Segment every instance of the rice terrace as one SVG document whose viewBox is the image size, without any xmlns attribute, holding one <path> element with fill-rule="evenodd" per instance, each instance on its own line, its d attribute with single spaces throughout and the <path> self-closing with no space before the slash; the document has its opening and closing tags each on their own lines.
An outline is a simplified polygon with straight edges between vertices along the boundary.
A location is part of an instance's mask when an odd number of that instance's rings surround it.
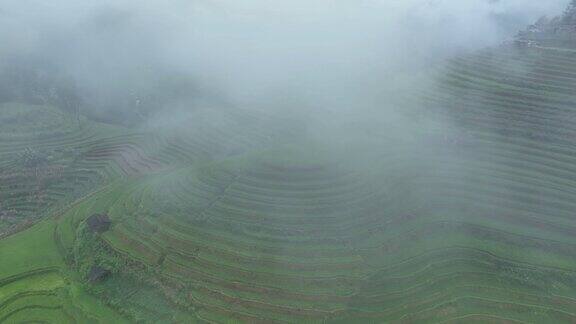
<svg viewBox="0 0 576 324">
<path fill-rule="evenodd" d="M 0 11 L 0 29 L 22 27 L 18 36 L 0 31 L 0 323 L 576 323 L 576 1 L 518 9 L 515 0 L 427 3 L 414 0 L 395 6 L 384 0 L 357 4 L 319 0 L 268 7 L 258 0 L 240 4 L 225 0 L 199 4 L 180 0 L 85 4 L 59 0 L 50 5 L 10 0 Z M 466 14 L 470 8 L 472 31 L 445 17 Z M 373 39 L 381 20 L 394 32 Z M 465 33 L 486 33 L 481 41 Z M 409 38 L 415 20 L 423 22 Z"/>
</svg>

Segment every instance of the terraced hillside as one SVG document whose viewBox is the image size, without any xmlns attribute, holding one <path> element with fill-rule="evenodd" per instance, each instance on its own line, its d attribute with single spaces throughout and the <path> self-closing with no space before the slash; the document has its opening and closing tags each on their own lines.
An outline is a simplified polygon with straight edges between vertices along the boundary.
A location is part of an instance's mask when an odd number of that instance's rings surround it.
<svg viewBox="0 0 576 324">
<path fill-rule="evenodd" d="M 217 117 L 213 112 L 209 121 L 201 119 L 206 113 L 198 110 L 179 126 L 146 132 L 82 120 L 70 119 L 55 107 L 11 103 L 3 105 L 0 114 L 4 128 L 1 156 L 3 180 L 0 192 L 4 195 L 1 202 L 4 237 L 0 250 L 2 287 L 0 294 L 2 301 L 0 321 L 40 320 L 84 322 L 88 321 L 107 322 L 120 320 L 117 313 L 86 294 L 86 287 L 81 287 L 84 277 L 79 276 L 70 262 L 70 251 L 64 250 L 77 233 L 75 226 L 67 236 L 60 237 L 60 227 L 56 230 L 54 220 L 69 219 L 67 211 L 77 209 L 86 201 L 91 201 L 118 183 L 125 183 L 151 173 L 162 173 L 224 157 L 236 155 L 274 141 L 278 134 L 257 129 L 241 131 L 239 124 L 263 122 L 249 114 L 218 112 Z"/>
<path fill-rule="evenodd" d="M 576 147 L 574 143 L 576 111 L 576 52 L 538 47 L 498 47 L 454 59 L 439 71 L 437 83 L 412 98 L 445 126 L 436 135 L 419 129 L 403 140 L 368 131 L 372 148 L 367 154 L 364 146 L 348 147 L 345 153 L 327 148 L 298 129 L 269 127 L 272 117 L 235 110 L 216 115 L 200 111 L 181 123 L 186 126 L 147 133 L 73 120 L 42 118 L 57 123 L 35 128 L 46 142 L 20 154 L 23 159 L 65 165 L 71 177 L 86 172 L 82 193 L 62 203 L 54 197 L 54 213 L 29 228 L 0 241 L 0 322 L 122 322 L 263 322 L 380 322 L 506 322 L 572 323 L 576 321 Z M 1 166 L 5 170 L 18 173 L 23 162 L 15 160 L 27 139 L 16 133 L 14 141 L 2 142 Z M 47 159 L 37 152 L 50 148 L 79 147 L 76 160 L 63 154 Z M 6 198 L 31 189 L 2 186 L 0 191 Z M 110 228 L 93 226 L 94 214 L 110 220 Z M 18 198 L 1 201 L 19 211 Z M 41 132 L 61 128 L 67 131 L 48 136 Z M 46 208 L 35 200 L 30 212 Z M 354 156 L 362 153 L 362 164 Z"/>
<path fill-rule="evenodd" d="M 75 120 L 54 107 L 13 103 L 5 103 L 0 106 L 0 132 L 2 139 L 0 146 L 0 163 L 2 182 L 0 189 L 0 233 L 33 221 L 52 212 L 54 208 L 66 201 L 70 201 L 86 193 L 107 178 L 117 177 L 120 173 L 114 167 L 108 166 L 105 160 L 86 161 L 83 157 L 84 152 L 93 144 L 105 145 L 109 138 L 123 135 L 122 130 L 110 126 L 91 123 L 85 120 Z"/>
<path fill-rule="evenodd" d="M 294 161 L 293 152 L 288 158 L 275 161 L 262 157 L 233 160 L 198 169 L 183 169 L 170 174 L 153 176 L 133 185 L 134 191 L 122 188 L 123 197 L 115 202 L 107 211 L 115 225 L 112 230 L 102 235 L 103 243 L 117 254 L 154 268 L 152 276 L 163 292 L 173 290 L 181 292 L 170 296 L 175 303 L 198 309 L 198 318 L 213 321 L 233 318 L 246 321 L 322 319 L 344 309 L 358 281 L 370 271 L 361 255 L 354 251 L 354 243 L 376 223 L 380 222 L 381 214 L 376 212 L 384 203 L 376 198 L 383 195 L 377 183 L 333 163 L 324 161 Z M 78 262 L 85 263 L 108 264 L 110 255 L 101 259 Z M 127 269 L 117 269 L 122 274 Z M 277 155 L 283 152 L 267 153 Z"/>
<path fill-rule="evenodd" d="M 423 309 L 404 316 L 407 321 L 459 319 L 498 320 L 541 322 L 573 322 L 576 308 L 574 302 L 576 247 L 574 237 L 574 171 L 574 127 L 572 121 L 576 115 L 576 96 L 575 90 L 576 52 L 542 48 L 504 48 L 484 50 L 473 55 L 455 59 L 441 72 L 442 81 L 425 95 L 426 103 L 457 125 L 458 129 L 442 143 L 438 160 L 443 165 L 433 177 L 418 180 L 418 188 L 426 190 L 429 203 L 422 218 L 429 224 L 411 229 L 418 241 L 434 240 L 441 237 L 444 243 L 404 264 L 413 267 L 412 276 L 429 276 L 429 281 L 413 288 L 423 298 L 428 298 Z M 377 285 L 370 285 L 370 294 L 381 294 L 383 300 L 389 299 Z M 396 275 L 415 285 L 415 277 Z"/>
<path fill-rule="evenodd" d="M 56 212 L 64 205 L 78 199 L 115 179 L 212 159 L 216 157 L 236 154 L 267 141 L 273 141 L 270 133 L 256 132 L 236 132 L 240 123 L 258 123 L 258 119 L 245 115 L 221 113 L 216 120 L 221 127 L 212 127 L 210 123 L 197 118 L 201 111 L 190 117 L 196 127 L 177 127 L 162 131 L 142 131 L 73 118 L 56 107 L 15 103 L 5 103 L 0 106 L 0 134 L 3 140 L 0 144 L 0 176 L 2 183 L 0 190 L 0 236 L 13 232 L 30 225 L 43 217 Z M 230 136 L 235 131 L 237 136 Z"/>
</svg>

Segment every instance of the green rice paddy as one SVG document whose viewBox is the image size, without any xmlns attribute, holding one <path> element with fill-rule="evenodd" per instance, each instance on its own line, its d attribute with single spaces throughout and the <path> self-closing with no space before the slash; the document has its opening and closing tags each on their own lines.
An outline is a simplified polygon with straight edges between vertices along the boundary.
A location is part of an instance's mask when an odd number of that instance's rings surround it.
<svg viewBox="0 0 576 324">
<path fill-rule="evenodd" d="M 453 134 L 434 134 L 416 129 L 412 139 L 373 138 L 369 162 L 357 164 L 354 157 L 361 149 L 352 147 L 347 153 L 335 152 L 292 129 L 271 129 L 264 127 L 274 116 L 239 110 L 221 111 L 216 124 L 190 117 L 181 128 L 141 131 L 68 118 L 54 107 L 6 104 L 0 107 L 0 123 L 12 128 L 1 128 L 0 158 L 0 167 L 4 176 L 0 188 L 3 238 L 0 242 L 0 322 L 89 323 L 148 322 L 153 323 L 275 323 L 353 323 L 514 322 L 576 323 L 576 123 L 576 53 L 544 49 L 500 47 L 458 57 L 436 71 L 434 86 L 407 95 L 405 105 L 424 105 L 426 113 L 454 125 Z M 103 233 L 92 233 L 85 220 L 95 213 L 107 213 L 112 227 Z M 111 271 L 105 279 L 93 282 L 87 279 L 94 265 Z M 22 158 L 32 161 L 27 167 Z"/>
</svg>

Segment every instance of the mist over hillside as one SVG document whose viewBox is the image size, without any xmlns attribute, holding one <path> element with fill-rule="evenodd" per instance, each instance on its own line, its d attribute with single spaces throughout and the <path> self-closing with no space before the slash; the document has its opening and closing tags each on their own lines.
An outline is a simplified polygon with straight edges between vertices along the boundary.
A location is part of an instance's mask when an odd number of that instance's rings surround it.
<svg viewBox="0 0 576 324">
<path fill-rule="evenodd" d="M 279 94 L 288 92 L 297 97 L 318 102 L 313 106 L 339 106 L 344 109 L 360 109 L 358 99 L 377 95 L 399 71 L 419 72 L 454 54 L 498 44 L 541 16 L 559 13 L 567 1 L 419 1 L 291 1 L 287 3 L 269 3 L 262 1 L 168 1 L 160 4 L 156 1 L 118 1 L 78 2 L 59 0 L 48 3 L 37 1 L 6 1 L 0 13 L 0 67 L 5 71 L 0 93 L 4 101 L 18 96 L 33 101 L 44 100 L 56 91 L 59 97 L 71 96 L 80 109 L 104 119 L 135 123 L 155 111 L 184 104 L 188 109 L 197 101 L 214 107 L 229 104 L 277 106 L 269 103 Z"/>
<path fill-rule="evenodd" d="M 0 6 L 0 323 L 556 323 L 576 323 L 576 19 L 576 0 L 197 0 L 114 0 L 74 1 L 4 0 Z"/>
</svg>

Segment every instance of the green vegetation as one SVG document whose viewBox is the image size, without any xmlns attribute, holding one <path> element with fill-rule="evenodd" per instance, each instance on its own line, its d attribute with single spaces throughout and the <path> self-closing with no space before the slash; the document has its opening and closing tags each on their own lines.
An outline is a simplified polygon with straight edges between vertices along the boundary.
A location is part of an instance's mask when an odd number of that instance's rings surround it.
<svg viewBox="0 0 576 324">
<path fill-rule="evenodd" d="M 411 138 L 400 140 L 374 131 L 372 144 L 387 146 L 373 151 L 363 164 L 352 159 L 361 148 L 351 148 L 345 153 L 328 148 L 287 128 L 246 127 L 266 124 L 272 117 L 243 110 L 197 111 L 174 127 L 146 132 L 69 117 L 54 107 L 3 103 L 0 113 L 1 134 L 14 139 L 0 143 L 0 163 L 3 171 L 0 228 L 10 234 L 0 241 L 0 322 L 98 323 L 283 322 L 517 322 L 572 323 L 576 321 L 576 225 L 575 221 L 576 173 L 574 138 L 576 54 L 540 48 L 514 48 L 502 47 L 455 59 L 438 71 L 438 82 L 415 99 L 426 106 L 426 113 L 458 126 L 448 132 L 415 131 Z M 107 214 L 111 227 L 101 232 L 92 229 L 88 220 L 94 214 Z M 50 168 L 59 168 L 60 174 L 49 173 Z"/>
</svg>

